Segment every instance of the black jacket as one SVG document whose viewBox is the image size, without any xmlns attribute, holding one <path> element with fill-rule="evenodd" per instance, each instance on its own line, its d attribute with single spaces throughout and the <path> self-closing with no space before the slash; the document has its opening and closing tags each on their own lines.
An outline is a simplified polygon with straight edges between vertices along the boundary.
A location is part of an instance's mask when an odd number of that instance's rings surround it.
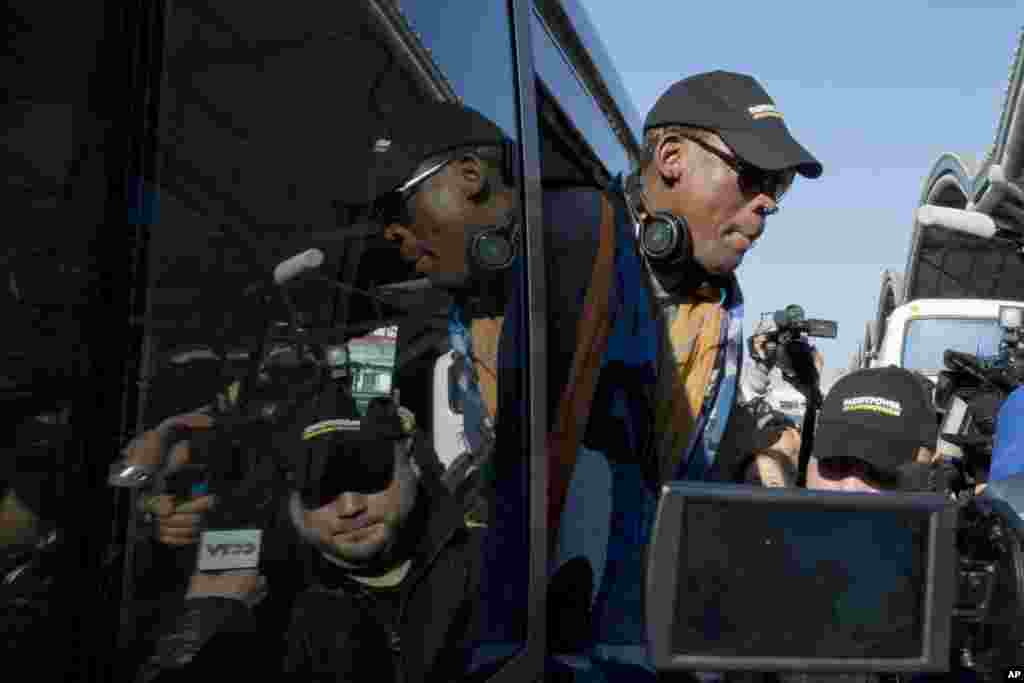
<svg viewBox="0 0 1024 683">
<path fill-rule="evenodd" d="M 418 539 L 412 555 L 413 564 L 390 611 L 376 597 L 346 577 L 300 541 L 287 515 L 287 496 L 281 492 L 273 533 L 266 534 L 260 572 L 267 576 L 270 595 L 252 611 L 239 601 L 217 598 L 188 599 L 183 610 L 169 619 L 152 657 L 141 669 L 138 681 L 239 679 L 247 674 L 258 679 L 269 673 L 273 680 L 332 681 L 362 681 L 369 676 L 379 683 L 391 681 L 451 681 L 460 679 L 467 666 L 476 613 L 480 568 L 479 532 L 466 528 L 460 509 L 446 491 L 420 483 L 417 505 L 410 516 L 409 537 Z"/>
</svg>

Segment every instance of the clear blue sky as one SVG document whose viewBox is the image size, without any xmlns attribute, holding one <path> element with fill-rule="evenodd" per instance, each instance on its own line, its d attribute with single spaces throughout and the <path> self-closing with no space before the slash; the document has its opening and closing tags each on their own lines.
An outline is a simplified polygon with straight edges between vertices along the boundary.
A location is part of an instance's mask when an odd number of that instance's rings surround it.
<svg viewBox="0 0 1024 683">
<path fill-rule="evenodd" d="M 824 165 L 824 175 L 816 180 L 799 179 L 785 199 L 782 212 L 770 218 L 765 238 L 749 253 L 738 274 L 746 296 L 747 335 L 761 313 L 799 302 L 810 317 L 838 320 L 839 338 L 819 342 L 830 370 L 845 368 L 863 337 L 865 322 L 874 316 L 883 269 L 905 270 L 913 217 L 926 175 L 942 152 L 955 152 L 981 160 L 993 142 L 1014 50 L 1024 19 L 1024 0 L 868 0 L 851 2 L 801 0 L 688 2 L 684 0 L 581 0 L 643 117 L 666 87 L 687 75 L 719 68 L 753 74 L 772 96 L 793 133 Z"/>
</svg>

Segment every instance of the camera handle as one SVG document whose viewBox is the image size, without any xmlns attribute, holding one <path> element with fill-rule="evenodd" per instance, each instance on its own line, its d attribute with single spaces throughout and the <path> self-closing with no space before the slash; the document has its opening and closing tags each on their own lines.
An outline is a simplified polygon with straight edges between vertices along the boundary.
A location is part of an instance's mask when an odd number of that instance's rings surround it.
<svg viewBox="0 0 1024 683">
<path fill-rule="evenodd" d="M 817 414 L 822 402 L 822 397 L 818 386 L 814 386 L 808 393 L 806 406 L 801 433 L 801 442 L 798 461 L 798 472 L 797 487 L 806 488 L 807 471 L 811 454 L 813 450 L 814 435 Z"/>
</svg>

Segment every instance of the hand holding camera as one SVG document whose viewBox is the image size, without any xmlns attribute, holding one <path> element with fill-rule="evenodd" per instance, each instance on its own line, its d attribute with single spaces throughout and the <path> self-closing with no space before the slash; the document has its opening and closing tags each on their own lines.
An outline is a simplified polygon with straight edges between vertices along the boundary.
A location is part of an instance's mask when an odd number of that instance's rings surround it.
<svg viewBox="0 0 1024 683">
<path fill-rule="evenodd" d="M 837 323 L 833 321 L 806 318 L 802 307 L 794 304 L 772 314 L 773 330 L 753 335 L 749 340 L 749 350 L 752 358 L 765 369 L 778 367 L 785 380 L 806 396 L 811 392 L 817 390 L 820 373 L 823 368 L 823 356 L 807 341 L 807 337 L 836 338 L 838 329 Z"/>
<path fill-rule="evenodd" d="M 140 496 L 138 502 L 139 509 L 154 523 L 154 535 L 160 543 L 173 546 L 193 545 L 198 542 L 204 517 L 214 507 L 214 497 L 205 494 L 204 486 L 206 478 L 205 467 L 192 463 L 190 443 L 185 437 L 189 430 L 212 428 L 214 419 L 205 413 L 194 412 L 169 418 L 157 427 L 142 434 L 132 440 L 124 450 L 123 465 L 152 469 L 162 484 L 157 492 L 147 492 Z"/>
</svg>

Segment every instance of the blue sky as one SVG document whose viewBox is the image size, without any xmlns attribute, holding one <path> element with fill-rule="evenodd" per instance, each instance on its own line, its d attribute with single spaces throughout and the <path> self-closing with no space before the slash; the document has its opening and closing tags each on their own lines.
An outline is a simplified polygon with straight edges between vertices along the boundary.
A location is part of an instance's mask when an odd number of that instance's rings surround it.
<svg viewBox="0 0 1024 683">
<path fill-rule="evenodd" d="M 666 87 L 687 75 L 719 68 L 753 74 L 765 87 L 785 116 L 791 132 L 824 164 L 824 175 L 815 181 L 800 179 L 785 199 L 783 210 L 769 220 L 767 236 L 747 257 L 739 272 L 747 303 L 747 334 L 759 314 L 799 302 L 810 317 L 838 320 L 839 338 L 819 341 L 829 369 L 845 368 L 864 335 L 864 323 L 875 315 L 882 270 L 905 270 L 913 217 L 926 175 L 942 152 L 954 152 L 981 160 L 993 141 L 1014 50 L 1024 19 L 1024 0 L 868 0 L 848 2 L 802 0 L 717 2 L 581 0 L 641 114 L 645 115 Z"/>
</svg>

